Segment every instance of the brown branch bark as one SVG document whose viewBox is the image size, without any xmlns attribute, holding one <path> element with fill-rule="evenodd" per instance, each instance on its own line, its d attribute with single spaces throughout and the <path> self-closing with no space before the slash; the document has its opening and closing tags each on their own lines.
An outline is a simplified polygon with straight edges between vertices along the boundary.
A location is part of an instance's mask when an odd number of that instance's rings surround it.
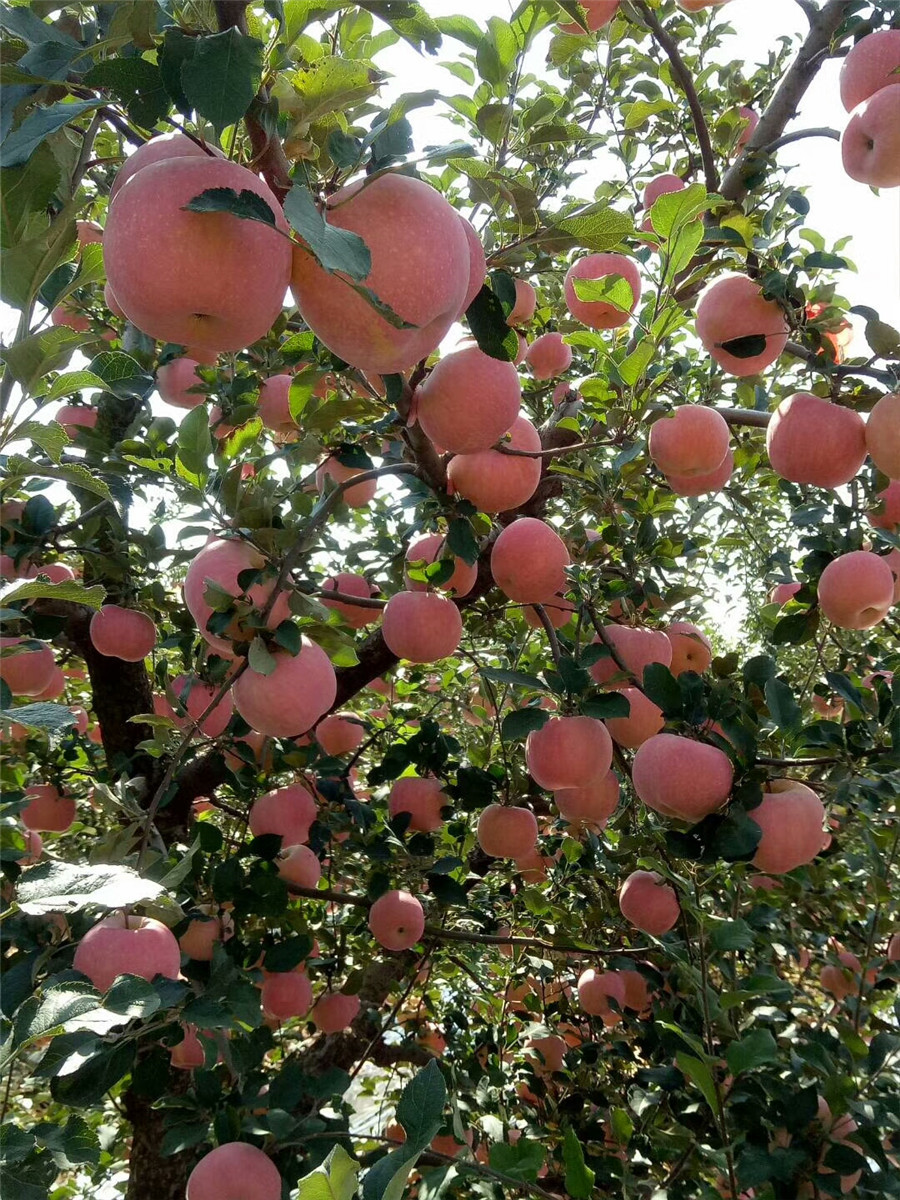
<svg viewBox="0 0 900 1200">
<path fill-rule="evenodd" d="M 747 180 L 760 166 L 760 152 L 780 139 L 787 125 L 796 114 L 798 106 L 828 53 L 832 39 L 846 14 L 846 0 L 830 0 L 816 13 L 809 12 L 810 30 L 793 63 L 786 73 L 773 98 L 761 116 L 753 135 L 744 149 L 725 174 L 719 191 L 727 199 L 738 204 L 749 191 Z"/>
<path fill-rule="evenodd" d="M 652 32 L 654 37 L 669 59 L 673 74 L 684 92 L 690 111 L 701 154 L 707 192 L 716 193 L 719 187 L 719 177 L 709 131 L 703 111 L 692 77 L 681 56 L 677 43 L 667 32 L 646 0 L 635 0 L 636 6 Z"/>
</svg>

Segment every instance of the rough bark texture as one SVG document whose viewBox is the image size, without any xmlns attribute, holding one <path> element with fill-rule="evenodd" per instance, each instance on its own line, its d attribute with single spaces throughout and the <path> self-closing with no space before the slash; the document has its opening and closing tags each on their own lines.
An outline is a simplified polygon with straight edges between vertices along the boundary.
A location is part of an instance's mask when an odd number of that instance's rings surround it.
<svg viewBox="0 0 900 1200">
<path fill-rule="evenodd" d="M 125 1113 L 132 1126 L 131 1146 L 129 1159 L 130 1173 L 125 1200 L 184 1200 L 188 1176 L 203 1153 L 203 1149 L 193 1148 L 169 1157 L 161 1157 L 160 1148 L 164 1132 L 163 1113 L 152 1108 L 152 1100 L 128 1090 L 123 1097 Z M 171 1070 L 167 1094 L 173 1095 L 184 1094 L 188 1089 L 190 1077 L 188 1072 Z"/>
</svg>

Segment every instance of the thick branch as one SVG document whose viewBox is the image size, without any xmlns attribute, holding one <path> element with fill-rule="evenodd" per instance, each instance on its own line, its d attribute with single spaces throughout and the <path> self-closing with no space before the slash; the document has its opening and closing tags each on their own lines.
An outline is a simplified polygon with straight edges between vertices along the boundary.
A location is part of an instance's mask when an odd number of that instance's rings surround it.
<svg viewBox="0 0 900 1200">
<path fill-rule="evenodd" d="M 684 63 L 676 42 L 667 32 L 646 0 L 636 0 L 636 5 L 660 46 L 669 58 L 673 73 L 686 96 L 700 149 L 707 191 L 711 193 L 718 192 L 719 178 L 709 132 L 701 104 L 690 73 Z"/>
<path fill-rule="evenodd" d="M 795 116 L 799 104 L 827 55 L 833 37 L 846 14 L 846 0 L 828 0 L 824 7 L 814 15 L 810 11 L 810 32 L 764 113 L 747 145 L 726 173 L 719 190 L 724 197 L 733 202 L 742 201 L 748 190 L 747 178 L 758 169 L 760 153 L 780 139 L 787 125 Z"/>
</svg>

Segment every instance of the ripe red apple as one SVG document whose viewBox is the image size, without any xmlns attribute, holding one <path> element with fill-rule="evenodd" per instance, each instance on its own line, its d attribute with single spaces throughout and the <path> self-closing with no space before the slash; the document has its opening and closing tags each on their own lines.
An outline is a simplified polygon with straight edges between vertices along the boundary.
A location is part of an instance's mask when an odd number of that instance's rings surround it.
<svg viewBox="0 0 900 1200">
<path fill-rule="evenodd" d="M 268 972 L 263 969 L 263 980 L 261 990 L 261 1002 L 263 1010 L 267 1017 L 275 1018 L 279 1022 L 305 1016 L 311 1008 L 313 1003 L 312 987 L 305 969 L 304 963 L 290 971 L 284 972 Z"/>
<path fill-rule="evenodd" d="M 673 413 L 659 419 L 651 426 L 648 444 L 649 455 L 664 475 L 690 478 L 709 475 L 721 466 L 729 450 L 730 433 L 728 425 L 720 414 L 710 407 L 684 404 L 675 409 Z"/>
<path fill-rule="evenodd" d="M 612 624 L 603 627 L 603 634 L 624 666 L 624 670 L 630 673 L 638 683 L 642 682 L 644 669 L 653 662 L 669 667 L 673 657 L 673 644 L 664 632 L 646 628 Z M 628 686 L 629 681 L 621 679 L 623 670 L 611 655 L 597 660 L 590 668 L 591 677 L 600 685 L 614 683 L 615 687 L 623 688 Z M 594 639 L 595 643 L 602 641 L 599 636 Z"/>
<path fill-rule="evenodd" d="M 643 1012 L 649 1008 L 650 996 L 647 980 L 638 970 L 625 970 L 618 973 L 625 986 L 625 1007 L 637 1012 Z"/>
<path fill-rule="evenodd" d="M 281 234 L 289 234 L 289 227 L 275 196 L 258 176 L 239 164 L 214 158 L 187 157 L 170 158 L 142 167 L 117 194 L 109 210 L 104 237 L 104 261 L 109 282 L 119 305 L 138 329 L 159 340 L 182 344 L 202 358 L 242 349 L 266 334 L 281 311 L 291 272 L 291 250 L 289 240 L 264 223 L 242 220 L 228 213 L 195 213 L 184 207 L 202 191 L 217 188 L 251 191 L 269 205 Z"/>
<path fill-rule="evenodd" d="M 382 615 L 382 634 L 389 649 L 400 658 L 411 662 L 424 663 L 434 662 L 453 654 L 460 643 L 463 627 L 459 610 L 452 600 L 435 593 L 405 591 L 396 593 L 387 603 Z"/>
<path fill-rule="evenodd" d="M 628 717 L 607 718 L 605 722 L 607 729 L 617 745 L 629 748 L 637 748 L 664 727 L 665 719 L 660 708 L 647 697 L 639 688 L 629 687 L 621 689 L 621 694 L 629 701 L 630 711 Z"/>
<path fill-rule="evenodd" d="M 759 122 L 759 114 L 749 107 L 741 106 L 738 111 L 743 124 L 742 128 L 737 141 L 736 148 L 740 152 L 749 142 Z"/>
<path fill-rule="evenodd" d="M 446 451 L 457 453 L 473 453 L 488 450 L 510 429 L 518 414 L 521 401 L 521 388 L 517 371 L 513 363 L 500 361 L 484 353 L 476 346 L 467 346 L 442 358 L 415 392 L 413 402 L 416 420 L 431 441 Z"/>
<path fill-rule="evenodd" d="M 900 67 L 900 29 L 886 29 L 873 32 L 857 41 L 843 61 L 840 74 L 840 99 L 846 111 L 851 112 L 860 104 L 885 87 L 896 83 L 900 77 L 897 72 Z"/>
<path fill-rule="evenodd" d="M 197 961 L 211 961 L 216 943 L 226 940 L 233 934 L 233 923 L 227 914 L 219 915 L 215 905 L 200 905 L 203 915 L 191 919 L 186 930 L 178 939 L 180 950 L 191 959 Z"/>
<path fill-rule="evenodd" d="M 866 440 L 868 452 L 876 466 L 891 479 L 900 479 L 900 390 L 881 397 L 870 412 L 866 426 Z"/>
<path fill-rule="evenodd" d="M 232 691 L 235 708 L 252 729 L 270 737 L 292 737 L 308 732 L 332 706 L 336 698 L 337 683 L 334 669 L 328 656 L 317 644 L 304 638 L 299 653 L 295 656 L 281 650 L 274 652 L 275 668 L 266 676 L 249 666 L 235 682 Z"/>
<path fill-rule="evenodd" d="M 205 402 L 208 396 L 202 391 L 192 390 L 203 387 L 202 381 L 196 373 L 196 369 L 200 364 L 193 359 L 181 355 L 158 367 L 156 375 L 156 384 L 158 393 L 163 401 L 178 408 L 192 409 Z"/>
<path fill-rule="evenodd" d="M 563 335 L 557 332 L 549 332 L 540 336 L 530 344 L 525 356 L 526 363 L 530 366 L 533 377 L 537 380 L 548 380 L 564 373 L 571 365 L 573 356 L 571 347 L 563 341 Z"/>
<path fill-rule="evenodd" d="M 285 439 L 294 438 L 299 435 L 299 429 L 290 412 L 290 390 L 294 376 L 288 373 L 282 373 L 265 379 L 260 388 L 258 399 L 258 414 L 264 426 L 273 433 Z"/>
<path fill-rule="evenodd" d="M 534 287 L 524 279 L 516 278 L 514 282 L 515 294 L 514 306 L 507 318 L 507 323 L 510 327 L 514 327 L 526 324 L 532 320 L 537 304 L 537 297 Z"/>
<path fill-rule="evenodd" d="M 315 728 L 315 737 L 324 752 L 331 756 L 340 756 L 352 753 L 359 748 L 365 737 L 365 729 L 353 713 L 335 713 L 324 718 Z"/>
<path fill-rule="evenodd" d="M 301 783 L 294 783 L 267 793 L 257 799 L 251 807 L 249 817 L 249 828 L 255 838 L 265 834 L 276 834 L 282 837 L 282 848 L 308 842 L 310 828 L 318 814 L 318 807 L 312 794 Z"/>
<path fill-rule="evenodd" d="M 448 580 L 437 586 L 444 590 L 452 590 L 455 596 L 463 596 L 470 592 L 476 581 L 478 572 L 477 563 L 469 564 L 448 550 L 446 536 L 436 533 L 421 537 L 412 542 L 408 548 L 405 557 L 407 564 L 430 565 L 440 559 L 451 558 L 454 564 L 454 571 Z M 407 589 L 411 591 L 424 591 L 431 585 L 411 579 L 406 573 L 405 580 Z"/>
<path fill-rule="evenodd" d="M 641 282 L 637 267 L 631 260 L 622 255 L 614 253 L 589 254 L 577 260 L 568 270 L 564 283 L 565 300 L 570 313 L 583 324 L 592 329 L 610 329 L 617 328 L 627 323 L 631 314 L 635 311 L 641 295 Z M 575 280 L 599 280 L 612 275 L 619 275 L 631 286 L 632 302 L 628 311 L 624 311 L 605 301 L 583 301 L 578 298 L 575 289 Z"/>
<path fill-rule="evenodd" d="M 276 860 L 278 875 L 288 883 L 304 888 L 315 888 L 323 874 L 321 864 L 315 853 L 307 845 L 288 845 L 282 847 Z"/>
<path fill-rule="evenodd" d="M 330 991 L 320 997 L 312 1010 L 311 1017 L 319 1031 L 326 1034 L 338 1033 L 350 1026 L 360 1012 L 361 1004 L 359 996 Z"/>
<path fill-rule="evenodd" d="M 565 588 L 565 568 L 571 560 L 564 542 L 550 525 L 535 518 L 521 517 L 504 528 L 494 544 L 491 554 L 491 570 L 496 585 L 513 601 L 540 604 Z"/>
<path fill-rule="evenodd" d="M 243 539 L 211 539 L 197 554 L 188 568 L 183 587 L 185 604 L 196 622 L 200 634 L 219 655 L 229 658 L 233 657 L 231 637 L 247 642 L 253 636 L 251 632 L 241 629 L 238 623 L 232 623 L 227 636 L 210 633 L 206 626 L 214 611 L 205 598 L 208 583 L 236 599 L 243 594 L 237 577 L 246 571 L 262 569 L 267 564 L 264 555 Z M 251 586 L 246 594 L 255 608 L 264 608 L 276 584 L 273 578 Z M 282 593 L 276 600 L 268 621 L 268 628 L 273 629 L 290 615 L 287 593 Z"/>
<path fill-rule="evenodd" d="M 773 470 L 783 478 L 796 482 L 827 488 L 843 486 L 855 476 L 862 466 L 866 456 L 865 424 L 858 413 L 809 393 L 795 393 L 781 402 L 771 418 L 766 435 L 766 447 Z"/>
<path fill-rule="evenodd" d="M 57 411 L 55 417 L 56 422 L 61 425 L 71 439 L 77 438 L 80 428 L 92 429 L 96 426 L 99 414 L 96 409 L 79 405 L 63 405 Z"/>
<path fill-rule="evenodd" d="M 673 622 L 664 631 L 673 648 L 672 660 L 670 666 L 671 673 L 677 678 L 682 672 L 691 671 L 701 675 L 708 670 L 712 661 L 712 650 L 710 641 L 700 629 L 688 622 Z"/>
<path fill-rule="evenodd" d="M 776 585 L 769 593 L 768 602 L 783 606 L 789 602 L 801 589 L 802 584 L 797 582 L 784 582 Z"/>
<path fill-rule="evenodd" d="M 823 615 L 837 626 L 847 629 L 868 629 L 879 623 L 893 605 L 894 576 L 886 560 L 869 551 L 855 551 L 840 556 L 828 564 L 820 577 L 818 585 L 818 600 Z"/>
<path fill-rule="evenodd" d="M 841 150 L 844 169 L 850 178 L 873 187 L 892 188 L 900 186 L 900 84 L 896 82 L 874 93 L 855 108 L 841 138 Z"/>
<path fill-rule="evenodd" d="M 176 979 L 180 973 L 180 951 L 178 943 L 170 929 L 153 918 L 135 916 L 117 912 L 101 920 L 89 930 L 77 947 L 73 962 L 74 969 L 87 976 L 99 991 L 106 992 L 118 975 L 125 974 L 136 975 L 149 981 L 159 974 L 168 979 Z"/>
<path fill-rule="evenodd" d="M 388 950 L 401 951 L 409 949 L 419 941 L 424 931 L 425 922 L 424 911 L 420 902 L 408 892 L 403 890 L 392 890 L 377 899 L 370 908 L 368 922 L 369 929 L 377 942 Z"/>
<path fill-rule="evenodd" d="M 525 504 L 534 494 L 541 477 L 541 458 L 506 454 L 498 450 L 490 449 L 479 453 L 453 456 L 448 466 L 448 490 L 470 500 L 480 511 L 489 513 L 504 512 Z M 540 436 L 534 426 L 526 417 L 518 416 L 503 443 L 510 448 L 536 455 L 542 449 Z"/>
<path fill-rule="evenodd" d="M 349 465 L 340 461 L 338 457 L 332 455 L 319 465 L 316 472 L 316 484 L 319 494 L 323 496 L 328 481 L 338 484 L 344 483 L 358 475 L 363 474 L 368 468 Z M 341 497 L 343 503 L 352 508 L 364 508 L 370 504 L 376 493 L 378 484 L 377 479 L 369 479 L 346 488 Z"/>
<path fill-rule="evenodd" d="M 52 649 L 43 642 L 32 638 L 10 637 L 0 637 L 0 678 L 7 684 L 14 696 L 37 696 L 49 686 L 54 678 L 56 664 Z M 11 652 L 19 646 L 24 648 L 17 653 Z"/>
<path fill-rule="evenodd" d="M 596 32 L 610 22 L 618 9 L 620 0 L 581 0 L 581 6 L 585 14 L 587 29 L 590 33 Z M 575 36 L 585 36 L 585 30 L 576 22 L 560 23 L 560 31 Z"/>
<path fill-rule="evenodd" d="M 603 829 L 618 805 L 620 789 L 619 780 L 614 771 L 608 770 L 605 775 L 599 776 L 583 787 L 572 789 L 562 789 L 554 791 L 554 801 L 562 818 L 573 824 L 585 824 Z"/>
<path fill-rule="evenodd" d="M 762 836 L 752 861 L 754 866 L 770 874 L 782 874 L 812 861 L 822 848 L 823 828 L 825 813 L 821 800 L 812 789 L 796 781 L 785 779 L 770 781 L 759 805 L 746 814 L 762 829 Z"/>
<path fill-rule="evenodd" d="M 692 823 L 700 820 L 722 806 L 730 793 L 733 780 L 733 768 L 728 756 L 716 747 L 674 734 L 659 733 L 644 742 L 636 752 L 632 766 L 632 777 L 635 790 L 642 801 L 654 811 Z"/>
<path fill-rule="evenodd" d="M 695 330 L 704 347 L 725 371 L 738 377 L 746 377 L 757 373 L 773 363 L 783 351 L 788 337 L 788 326 L 783 312 L 777 303 L 764 298 L 761 287 L 747 276 L 731 273 L 711 282 L 700 295 L 696 312 Z M 725 348 L 733 340 L 763 337 L 766 345 L 758 352 L 739 356 Z"/>
<path fill-rule="evenodd" d="M 129 155 L 117 173 L 110 189 L 110 203 L 128 180 L 141 169 L 154 163 L 177 157 L 190 157 L 205 159 L 210 157 L 221 158 L 225 157 L 221 150 L 209 143 L 205 149 L 179 131 L 157 136 L 146 142 Z"/>
<path fill-rule="evenodd" d="M 365 599 L 371 598 L 374 590 L 363 575 L 352 573 L 340 573 L 326 580 L 322 585 L 323 590 Z M 360 629 L 377 621 L 380 614 L 378 609 L 360 606 L 338 600 L 323 598 L 322 603 L 338 612 L 346 623 L 355 629 Z"/>
<path fill-rule="evenodd" d="M 610 1000 L 614 1000 L 620 1010 L 625 1008 L 626 986 L 618 972 L 598 972 L 592 968 L 583 972 L 578 980 L 577 986 L 578 1000 L 583 1010 L 590 1015 L 600 1016 L 605 1024 L 612 1025 L 622 1020 L 621 1013 L 613 1010 L 610 1006 Z"/>
<path fill-rule="evenodd" d="M 867 513 L 869 522 L 873 527 L 882 529 L 892 532 L 900 530 L 900 480 L 891 480 L 887 487 L 877 493 L 877 499 L 880 511 Z"/>
<path fill-rule="evenodd" d="M 410 815 L 409 830 L 431 834 L 443 826 L 442 807 L 450 804 L 450 798 L 444 793 L 438 780 L 428 777 L 403 776 L 394 783 L 388 798 L 388 808 L 391 819 L 404 812 Z"/>
<path fill-rule="evenodd" d="M 483 852 L 493 857 L 522 858 L 534 851 L 538 835 L 538 828 L 535 816 L 529 809 L 495 804 L 490 805 L 483 810 L 478 821 L 477 838 Z"/>
<path fill-rule="evenodd" d="M 205 1063 L 205 1050 L 197 1035 L 197 1029 L 196 1025 L 182 1023 L 181 1027 L 184 1035 L 181 1041 L 169 1048 L 171 1066 L 176 1069 L 189 1070 L 202 1068 Z"/>
<path fill-rule="evenodd" d="M 371 270 L 362 283 L 415 328 L 399 329 L 380 316 L 374 308 L 337 275 L 326 273 L 300 244 L 295 248 L 291 288 L 302 317 L 321 341 L 334 353 L 353 366 L 383 375 L 405 371 L 434 351 L 446 335 L 460 311 L 470 287 L 470 242 L 456 212 L 434 188 L 418 179 L 391 172 L 373 181 L 355 182 L 337 191 L 328 201 L 328 224 L 360 235 L 371 253 Z"/>
<path fill-rule="evenodd" d="M 201 1158 L 188 1179 L 185 1200 L 281 1200 L 282 1190 L 281 1176 L 269 1157 L 262 1151 L 247 1143 L 231 1142 L 219 1146 Z"/>
<path fill-rule="evenodd" d="M 225 730 L 233 714 L 233 704 L 231 696 L 227 693 L 222 696 L 204 719 L 200 719 L 209 708 L 219 691 L 218 687 L 201 680 L 197 676 L 179 675 L 171 682 L 171 689 L 180 702 L 178 711 L 172 708 L 165 696 L 161 695 L 154 698 L 154 710 L 158 715 L 168 717 L 173 720 L 179 729 L 186 730 L 191 723 L 196 723 L 201 733 L 210 738 L 219 737 Z"/>
<path fill-rule="evenodd" d="M 620 910 L 627 921 L 642 932 L 659 937 L 670 931 L 678 921 L 681 911 L 676 892 L 657 872 L 638 870 L 631 873 L 623 883 L 618 896 Z"/>
<path fill-rule="evenodd" d="M 73 797 L 61 794 L 53 784 L 35 784 L 25 788 L 25 795 L 30 798 L 28 805 L 21 811 L 20 818 L 26 829 L 43 832 L 65 832 L 72 824 L 76 815 L 76 802 Z"/>
<path fill-rule="evenodd" d="M 463 315 L 480 291 L 486 278 L 487 267 L 484 249 L 481 241 L 470 221 L 458 214 L 467 242 L 469 250 L 469 269 L 468 288 L 459 312 L 458 317 Z"/>
<path fill-rule="evenodd" d="M 89 634 L 92 645 L 99 654 L 131 662 L 142 662 L 154 649 L 156 642 L 156 625 L 146 613 L 116 605 L 103 605 L 90 619 Z"/>
<path fill-rule="evenodd" d="M 551 717 L 543 727 L 528 734 L 525 753 L 528 771 L 540 787 L 555 791 L 586 787 L 599 778 L 606 776 L 612 761 L 612 742 L 609 734 L 602 722 L 587 716 Z"/>
<path fill-rule="evenodd" d="M 59 327 L 67 327 L 76 332 L 88 332 L 90 328 L 90 319 L 64 303 L 53 308 L 50 315 L 51 325 Z"/>
</svg>

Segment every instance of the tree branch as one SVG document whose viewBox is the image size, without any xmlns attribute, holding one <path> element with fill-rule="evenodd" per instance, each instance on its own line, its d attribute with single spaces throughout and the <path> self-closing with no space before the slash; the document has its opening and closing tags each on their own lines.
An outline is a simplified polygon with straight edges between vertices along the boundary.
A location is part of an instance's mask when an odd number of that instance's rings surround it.
<svg viewBox="0 0 900 1200">
<path fill-rule="evenodd" d="M 676 42 L 667 32 L 646 0 L 635 0 L 636 5 L 660 46 L 669 58 L 673 73 L 686 97 L 700 148 L 707 192 L 714 193 L 719 190 L 719 177 L 708 128 L 700 101 L 691 76 L 681 56 Z"/>
<path fill-rule="evenodd" d="M 846 14 L 846 0 L 829 0 L 821 10 L 806 12 L 810 22 L 810 32 L 768 106 L 761 116 L 758 125 L 745 148 L 727 171 L 719 190 L 724 197 L 733 202 L 740 202 L 749 191 L 747 180 L 758 167 L 761 152 L 781 138 L 787 125 L 793 118 L 800 102 L 818 71 L 830 47 L 831 41 Z"/>
<path fill-rule="evenodd" d="M 760 149 L 760 153 L 770 154 L 786 145 L 806 139 L 820 137 L 840 141 L 841 135 L 839 131 L 826 127 L 817 127 L 786 134 Z"/>
</svg>

